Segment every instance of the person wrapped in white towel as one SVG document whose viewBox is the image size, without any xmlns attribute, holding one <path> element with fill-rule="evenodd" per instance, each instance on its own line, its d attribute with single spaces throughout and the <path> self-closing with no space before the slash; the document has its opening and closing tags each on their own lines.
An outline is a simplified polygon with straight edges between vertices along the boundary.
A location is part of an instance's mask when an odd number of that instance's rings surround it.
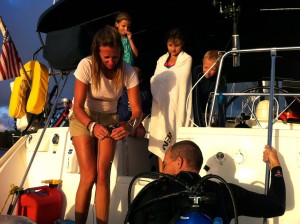
<svg viewBox="0 0 300 224">
<path fill-rule="evenodd" d="M 193 123 L 192 103 L 192 99 L 187 97 L 192 87 L 192 79 L 191 74 L 192 62 L 192 58 L 190 55 L 183 51 L 184 44 L 184 36 L 181 30 L 176 28 L 169 31 L 167 35 L 167 46 L 168 52 L 158 59 L 154 75 L 150 78 L 152 97 L 153 95 L 151 117 L 149 131 L 149 151 L 156 155 L 158 158 L 159 171 L 162 171 L 162 161 L 166 151 L 176 140 L 176 134 L 178 127 L 192 127 Z"/>
</svg>

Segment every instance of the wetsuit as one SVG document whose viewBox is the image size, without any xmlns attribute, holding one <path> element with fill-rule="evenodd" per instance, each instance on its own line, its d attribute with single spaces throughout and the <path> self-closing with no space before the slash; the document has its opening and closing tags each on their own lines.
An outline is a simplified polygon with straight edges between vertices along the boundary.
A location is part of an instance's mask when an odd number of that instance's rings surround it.
<svg viewBox="0 0 300 224">
<path fill-rule="evenodd" d="M 165 177 L 163 177 L 152 182 L 145 186 L 133 201 L 126 217 L 125 223 L 136 224 L 157 224 L 174 223 L 179 216 L 190 209 L 193 203 L 186 195 L 178 193 L 188 190 L 185 187 Z M 228 184 L 234 197 L 238 216 L 242 215 L 247 216 L 268 218 L 283 215 L 285 211 L 285 202 L 286 196 L 284 179 L 282 173 L 282 168 L 278 166 L 271 169 L 271 184 L 267 195 L 253 192 L 247 190 L 234 184 Z M 223 224 L 229 224 L 234 217 L 234 210 L 230 194 L 224 183 L 220 184 L 210 180 L 206 180 L 197 191 L 206 198 L 200 205 L 199 211 L 208 216 L 212 219 L 218 216 L 223 219 Z M 194 186 L 202 179 L 198 174 L 187 172 L 181 172 L 175 178 L 189 187 Z"/>
</svg>

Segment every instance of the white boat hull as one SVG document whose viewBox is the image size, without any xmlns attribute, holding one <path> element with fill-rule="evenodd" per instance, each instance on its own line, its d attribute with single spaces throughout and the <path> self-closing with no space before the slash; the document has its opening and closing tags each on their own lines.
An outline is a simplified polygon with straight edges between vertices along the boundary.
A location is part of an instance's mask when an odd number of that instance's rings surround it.
<svg viewBox="0 0 300 224">
<path fill-rule="evenodd" d="M 213 173 L 222 177 L 228 182 L 236 183 L 250 190 L 264 193 L 266 165 L 262 160 L 263 147 L 266 143 L 268 129 L 215 128 L 179 128 L 177 141 L 187 139 L 194 141 L 200 146 L 204 156 L 204 164 L 210 167 L 209 173 Z M 40 181 L 50 179 L 59 179 L 63 181 L 59 188 L 63 196 L 61 219 L 74 220 L 75 208 L 74 210 L 76 192 L 79 181 L 80 172 L 73 146 L 70 140 L 68 128 L 47 128 L 43 139 L 32 163 L 25 182 L 23 188 L 35 187 L 43 185 Z M 128 189 L 130 182 L 135 175 L 150 169 L 148 146 L 148 139 L 127 138 L 127 141 L 119 141 L 112 167 L 111 180 L 111 187 L 110 224 L 123 223 L 128 209 Z M 287 194 L 287 202 L 286 211 L 284 216 L 268 219 L 270 224 L 300 223 L 300 217 L 298 213 L 300 206 L 299 200 L 300 194 L 296 189 L 300 189 L 299 173 L 300 165 L 300 130 L 285 130 L 273 129 L 272 145 L 278 150 L 285 178 Z M 0 172 L 1 186 L 0 201 L 3 206 L 12 184 L 16 185 L 20 184 L 27 167 L 31 160 L 42 131 L 40 129 L 36 134 L 20 139 L 0 160 Z M 142 178 L 132 187 L 132 198 L 152 179 Z M 263 224 L 263 219 L 257 218 L 239 217 L 239 223 L 246 224 Z M 95 223 L 95 217 L 94 206 L 92 197 L 87 223 Z M 58 133 L 59 139 L 57 144 L 53 143 L 53 138 Z M 217 159 L 217 153 L 223 153 L 224 159 Z M 3 216 L 8 209 L 8 203 L 3 210 Z M 204 169 L 199 173 L 203 176 L 207 174 Z M 13 213 L 16 214 L 16 208 Z"/>
</svg>

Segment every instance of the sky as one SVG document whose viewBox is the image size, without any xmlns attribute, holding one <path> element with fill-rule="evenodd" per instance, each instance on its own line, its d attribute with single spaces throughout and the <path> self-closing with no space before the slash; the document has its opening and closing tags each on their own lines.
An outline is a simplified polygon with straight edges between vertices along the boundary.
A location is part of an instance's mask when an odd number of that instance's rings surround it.
<svg viewBox="0 0 300 224">
<path fill-rule="evenodd" d="M 4 23 L 8 29 L 21 59 L 23 64 L 24 64 L 33 59 L 33 55 L 41 45 L 38 35 L 36 31 L 38 21 L 41 14 L 54 4 L 55 0 L 0 0 L 0 15 Z M 11 92 L 9 85 L 14 79 L 4 81 L 0 81 L 0 132 L 7 130 L 14 130 L 14 120 L 8 114 L 8 110 Z M 36 60 L 48 67 L 47 61 L 43 57 L 41 50 Z M 63 91 L 62 97 L 72 98 L 72 88 Z M 53 84 L 53 80 L 50 76 L 48 92 L 50 92 Z M 66 86 L 73 80 L 69 76 Z M 2 34 L 0 34 L 1 47 L 2 46 L 3 38 Z M 46 35 L 42 33 L 43 40 L 45 41 Z"/>
</svg>

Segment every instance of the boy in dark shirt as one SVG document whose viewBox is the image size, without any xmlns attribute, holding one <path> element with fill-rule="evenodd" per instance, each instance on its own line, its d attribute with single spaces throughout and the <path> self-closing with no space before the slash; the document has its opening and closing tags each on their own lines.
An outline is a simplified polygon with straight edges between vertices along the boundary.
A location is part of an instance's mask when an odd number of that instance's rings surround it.
<svg viewBox="0 0 300 224">
<path fill-rule="evenodd" d="M 199 79 L 205 74 L 201 81 L 198 82 L 193 91 L 193 103 L 194 123 L 198 126 L 204 127 L 207 126 L 205 119 L 205 112 L 209 113 L 209 110 L 206 111 L 206 109 L 209 98 L 211 92 L 214 92 L 216 83 L 217 74 L 219 66 L 219 61 L 221 57 L 218 50 L 210 50 L 205 53 L 203 60 L 203 64 L 198 66 L 193 69 L 192 76 L 193 87 Z M 225 101 L 226 101 L 224 96 L 220 96 L 218 99 L 218 122 L 214 125 L 221 127 L 225 127 Z M 226 85 L 226 80 L 224 76 L 220 76 L 218 91 L 220 93 L 225 93 L 227 88 Z"/>
</svg>

